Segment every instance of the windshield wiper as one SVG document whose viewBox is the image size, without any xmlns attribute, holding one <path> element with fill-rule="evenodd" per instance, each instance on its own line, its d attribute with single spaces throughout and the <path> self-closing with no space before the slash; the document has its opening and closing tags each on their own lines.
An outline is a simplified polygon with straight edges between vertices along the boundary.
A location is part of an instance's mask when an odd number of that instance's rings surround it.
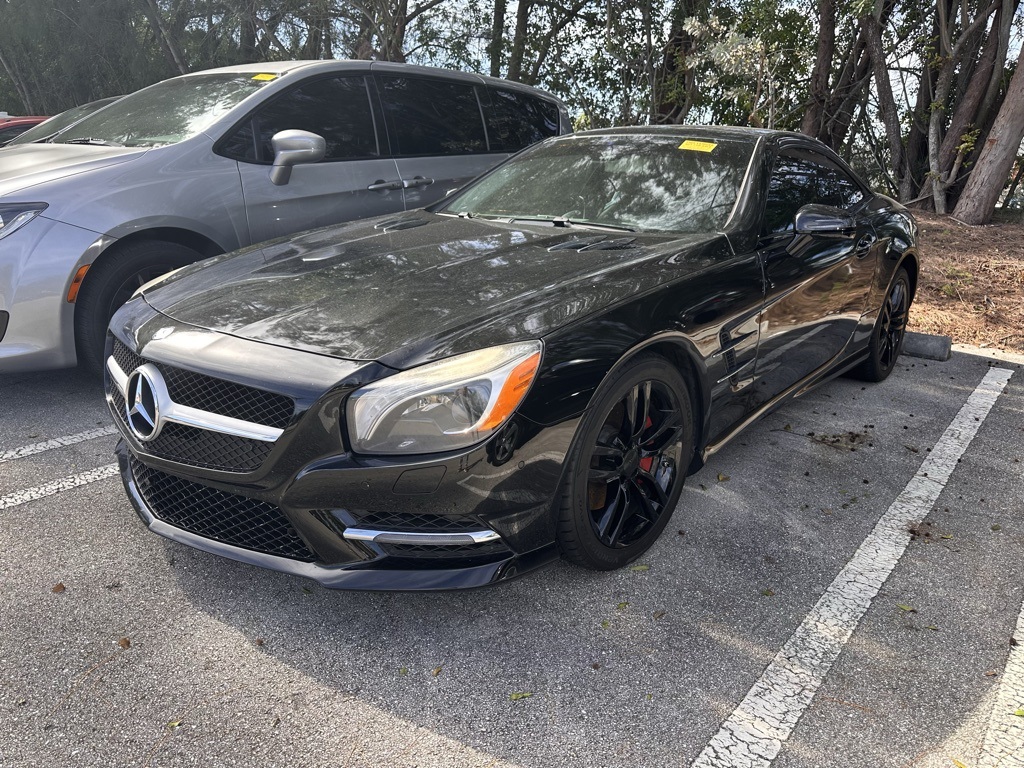
<svg viewBox="0 0 1024 768">
<path fill-rule="evenodd" d="M 556 217 L 526 217 L 516 216 L 509 221 L 514 222 L 518 221 L 533 222 L 548 222 L 557 227 L 577 227 L 603 231 L 626 232 L 637 232 L 636 228 L 622 225 L 615 225 L 593 222 L 582 220 L 575 220 L 560 216 Z"/>
<path fill-rule="evenodd" d="M 67 140 L 61 143 L 70 144 L 92 145 L 115 147 L 122 147 L 125 145 L 91 137 L 83 137 L 81 138 L 75 138 Z"/>
</svg>

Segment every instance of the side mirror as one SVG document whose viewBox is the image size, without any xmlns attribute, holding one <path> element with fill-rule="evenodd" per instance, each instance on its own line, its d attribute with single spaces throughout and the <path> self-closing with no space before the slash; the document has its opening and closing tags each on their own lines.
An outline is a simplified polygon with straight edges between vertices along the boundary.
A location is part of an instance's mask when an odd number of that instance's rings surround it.
<svg viewBox="0 0 1024 768">
<path fill-rule="evenodd" d="M 310 132 L 299 130 L 287 130 L 276 133 L 271 140 L 274 151 L 274 160 L 270 175 L 271 182 L 275 185 L 286 185 L 290 179 L 292 166 L 299 164 L 309 164 L 318 162 L 323 159 L 326 149 L 326 143 L 324 138 Z"/>
<path fill-rule="evenodd" d="M 794 218 L 795 232 L 799 235 L 853 237 L 857 226 L 855 218 L 842 209 L 820 204 L 809 204 L 800 208 Z"/>
</svg>

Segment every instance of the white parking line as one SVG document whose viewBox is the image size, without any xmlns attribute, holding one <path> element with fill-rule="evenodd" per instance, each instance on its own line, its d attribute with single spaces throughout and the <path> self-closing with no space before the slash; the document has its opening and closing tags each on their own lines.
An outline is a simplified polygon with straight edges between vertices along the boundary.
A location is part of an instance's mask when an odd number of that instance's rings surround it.
<svg viewBox="0 0 1024 768">
<path fill-rule="evenodd" d="M 83 472 L 72 476 L 49 482 L 45 484 L 14 492 L 0 497 L 0 510 L 8 509 L 39 499 L 54 495 L 63 491 L 118 475 L 118 465 L 114 463 Z"/>
<path fill-rule="evenodd" d="M 1014 633 L 1015 644 L 1011 644 L 1009 655 L 996 696 L 994 707 L 983 743 L 981 756 L 978 764 L 979 768 L 1024 768 L 1024 699 L 1024 605 L 1022 605 Z"/>
<path fill-rule="evenodd" d="M 0 464 L 51 450 L 102 437 L 117 434 L 117 428 L 111 425 L 49 440 L 26 445 L 21 447 L 0 452 Z"/>
<path fill-rule="evenodd" d="M 909 525 L 926 517 L 962 456 L 1009 380 L 1013 371 L 992 367 L 939 439 L 915 475 L 885 513 L 792 636 L 788 639 L 751 689 L 692 764 L 692 768 L 765 768 L 772 763 L 814 696 L 823 679 L 910 542 Z"/>
</svg>

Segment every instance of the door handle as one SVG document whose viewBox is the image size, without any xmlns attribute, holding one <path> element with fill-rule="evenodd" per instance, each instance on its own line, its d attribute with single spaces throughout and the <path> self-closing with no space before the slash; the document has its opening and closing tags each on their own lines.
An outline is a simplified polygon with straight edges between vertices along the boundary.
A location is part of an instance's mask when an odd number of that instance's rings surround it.
<svg viewBox="0 0 1024 768">
<path fill-rule="evenodd" d="M 378 180 L 368 186 L 367 189 L 371 191 L 381 191 L 402 189 L 405 186 L 403 180 L 390 181 Z"/>
<path fill-rule="evenodd" d="M 402 183 L 405 188 L 413 188 L 430 185 L 434 183 L 434 179 L 421 176 L 417 176 L 409 180 L 403 180 Z"/>
<path fill-rule="evenodd" d="M 862 236 L 858 241 L 855 247 L 855 251 L 858 258 L 863 258 L 867 255 L 871 246 L 877 241 L 877 237 L 873 233 L 869 233 Z"/>
</svg>

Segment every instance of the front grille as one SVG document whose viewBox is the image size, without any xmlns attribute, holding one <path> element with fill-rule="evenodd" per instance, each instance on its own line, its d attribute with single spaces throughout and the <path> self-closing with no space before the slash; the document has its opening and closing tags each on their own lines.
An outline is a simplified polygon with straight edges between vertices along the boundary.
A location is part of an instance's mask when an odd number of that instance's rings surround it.
<svg viewBox="0 0 1024 768">
<path fill-rule="evenodd" d="M 170 397 L 174 402 L 202 410 L 259 424 L 282 429 L 290 422 L 295 406 L 293 399 L 287 396 L 159 363 L 154 363 L 164 377 Z M 125 374 L 129 375 L 142 364 L 149 362 L 131 350 L 115 337 L 112 355 Z"/>
<path fill-rule="evenodd" d="M 129 455 L 129 466 L 140 494 L 155 517 L 173 526 L 200 536 L 245 549 L 311 563 L 315 558 L 281 510 L 272 504 L 232 494 L 179 478 L 148 467 Z"/>
<path fill-rule="evenodd" d="M 145 452 L 156 457 L 196 467 L 234 472 L 252 472 L 259 468 L 273 449 L 274 443 L 215 432 L 170 422 L 165 424 L 157 438 L 144 444 Z M 127 432 L 128 428 L 124 398 L 114 386 L 110 392 L 114 412 Z"/>
<path fill-rule="evenodd" d="M 463 517 L 452 519 L 439 515 L 397 512 L 393 513 L 383 512 L 361 511 L 351 513 L 355 519 L 357 527 L 375 530 L 390 531 L 442 533 L 453 533 L 480 530 L 484 528 L 477 519 Z"/>
<path fill-rule="evenodd" d="M 294 401 L 287 396 L 223 380 L 160 363 L 153 363 L 160 371 L 165 381 L 170 398 L 176 403 L 209 412 L 281 429 L 287 426 L 294 412 Z M 275 446 L 272 442 L 236 436 L 174 423 L 167 423 L 155 440 L 146 443 L 145 449 L 150 455 L 191 466 L 233 472 L 251 472 L 259 469 Z M 115 337 L 113 345 L 112 356 L 124 373 L 129 374 L 148 361 Z M 128 429 L 124 398 L 111 381 L 110 393 L 113 409 L 121 424 Z"/>
</svg>

